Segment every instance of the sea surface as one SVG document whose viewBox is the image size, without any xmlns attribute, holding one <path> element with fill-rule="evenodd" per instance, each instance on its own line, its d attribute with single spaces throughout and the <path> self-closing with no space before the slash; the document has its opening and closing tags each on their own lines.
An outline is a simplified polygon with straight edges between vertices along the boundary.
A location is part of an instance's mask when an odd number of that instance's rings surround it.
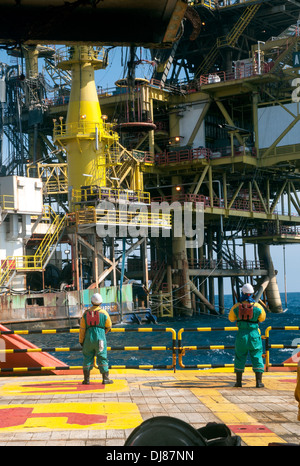
<svg viewBox="0 0 300 466">
<path fill-rule="evenodd" d="M 182 334 L 182 346 L 200 346 L 223 345 L 233 348 L 215 349 L 188 350 L 182 360 L 184 366 L 199 364 L 211 364 L 215 365 L 232 364 L 234 360 L 234 346 L 236 331 L 223 331 L 222 328 L 235 326 L 228 319 L 228 314 L 232 304 L 232 296 L 228 294 L 225 298 L 225 314 L 221 316 L 203 314 L 190 317 L 179 317 L 159 319 L 157 325 L 149 324 L 120 324 L 115 327 L 134 330 L 153 327 L 154 332 L 139 332 L 135 331 L 111 333 L 107 334 L 107 342 L 109 347 L 139 346 L 137 347 L 161 346 L 172 347 L 172 333 L 164 330 L 168 327 L 175 330 L 177 335 L 180 329 L 186 329 Z M 290 326 L 300 326 L 300 293 L 287 293 L 287 310 L 279 314 L 267 313 L 267 319 L 259 325 L 263 336 L 267 327 L 272 327 L 270 334 L 270 344 L 278 344 L 291 345 L 300 344 L 300 330 L 275 330 L 279 327 Z M 159 365 L 170 365 L 172 361 L 172 350 L 162 351 L 141 350 L 137 351 L 125 351 L 112 349 L 108 354 L 110 365 L 123 365 L 134 367 L 142 364 Z M 80 347 L 78 343 L 78 334 L 48 334 L 30 335 L 26 338 L 39 347 Z M 58 359 L 71 366 L 82 365 L 82 351 L 73 351 L 71 352 L 49 352 Z M 290 348 L 270 349 L 270 363 L 281 363 L 293 355 L 294 350 Z M 211 331 L 197 331 L 196 328 L 211 328 Z M 282 302 L 285 308 L 285 295 L 281 294 Z M 251 364 L 249 359 L 246 364 Z"/>
</svg>

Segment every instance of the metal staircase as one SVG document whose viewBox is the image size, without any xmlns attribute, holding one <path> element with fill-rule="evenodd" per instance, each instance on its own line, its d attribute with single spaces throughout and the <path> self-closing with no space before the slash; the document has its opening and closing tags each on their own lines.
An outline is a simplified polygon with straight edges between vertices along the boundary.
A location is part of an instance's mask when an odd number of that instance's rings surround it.
<svg viewBox="0 0 300 466">
<path fill-rule="evenodd" d="M 282 51 L 274 62 L 274 66 L 272 67 L 270 71 L 271 73 L 275 73 L 279 71 L 283 68 L 284 65 L 290 64 L 292 63 L 293 53 L 294 53 L 296 49 L 296 45 L 300 42 L 300 38 L 299 36 L 296 36 L 286 39 L 286 44 L 284 47 L 283 51 Z"/>
<path fill-rule="evenodd" d="M 151 284 L 149 288 L 149 291 L 158 292 L 160 288 L 166 273 L 166 265 L 164 261 L 162 261 L 159 265 L 157 269 L 154 273 Z"/>
<path fill-rule="evenodd" d="M 197 70 L 195 74 L 195 77 L 208 73 L 216 58 L 220 47 L 233 47 L 236 43 L 241 35 L 254 17 L 260 7 L 260 4 L 254 4 L 247 7 L 237 22 L 229 33 L 225 36 L 219 37 L 211 50 Z"/>
<path fill-rule="evenodd" d="M 51 225 L 39 246 L 35 254 L 35 257 L 39 257 L 43 268 L 47 265 L 55 248 L 61 237 L 66 224 L 66 216 L 64 215 L 61 216 L 56 214 L 53 209 L 49 206 L 44 206 L 44 212 L 45 216 L 52 220 Z"/>
<path fill-rule="evenodd" d="M 71 86 L 72 75 L 70 71 L 60 69 L 57 65 L 58 61 L 57 59 L 57 55 L 56 55 L 52 58 L 45 58 L 45 69 L 51 78 L 55 85 L 60 88 L 64 86 Z"/>
<path fill-rule="evenodd" d="M 165 49 L 156 51 L 155 56 L 155 58 L 159 60 L 159 63 L 157 67 L 152 76 L 152 79 L 160 81 L 161 86 L 163 87 L 166 83 L 167 78 L 175 56 L 179 43 L 179 41 L 176 41 L 173 45 L 172 49 L 169 51 L 163 50 Z"/>
<path fill-rule="evenodd" d="M 255 4 L 246 8 L 246 9 L 232 29 L 226 36 L 221 37 L 217 39 L 217 47 L 230 46 L 234 46 L 241 35 L 254 17 L 260 7 L 260 4 Z"/>
<path fill-rule="evenodd" d="M 48 230 L 34 255 L 12 256 L 8 256 L 3 262 L 1 266 L 0 281 L 0 287 L 7 286 L 17 272 L 27 272 L 39 270 L 43 270 L 51 258 L 56 246 L 60 240 L 66 224 L 66 216 L 57 215 L 50 206 L 44 206 L 43 218 L 45 218 L 51 221 L 51 223 Z"/>
<path fill-rule="evenodd" d="M 113 185 L 116 185 L 111 179 L 117 180 L 118 187 L 121 187 L 122 183 L 127 180 L 126 179 L 130 173 L 134 171 L 139 161 L 131 152 L 125 149 L 122 145 L 118 143 L 119 147 L 115 156 L 115 160 L 108 160 L 108 168 L 106 176 L 107 180 Z M 130 189 L 130 185 L 126 187 Z"/>
<path fill-rule="evenodd" d="M 150 270 L 151 284 L 149 288 L 150 296 L 153 303 L 154 308 L 160 317 L 173 317 L 173 299 L 172 292 L 166 291 L 163 283 L 167 270 L 165 261 L 161 261 L 158 265 L 156 270 Z"/>
<path fill-rule="evenodd" d="M 198 68 L 195 74 L 195 78 L 196 78 L 204 74 L 207 74 L 213 64 L 214 63 L 219 51 L 218 48 L 217 43 L 216 43 L 205 58 L 202 63 Z"/>
</svg>

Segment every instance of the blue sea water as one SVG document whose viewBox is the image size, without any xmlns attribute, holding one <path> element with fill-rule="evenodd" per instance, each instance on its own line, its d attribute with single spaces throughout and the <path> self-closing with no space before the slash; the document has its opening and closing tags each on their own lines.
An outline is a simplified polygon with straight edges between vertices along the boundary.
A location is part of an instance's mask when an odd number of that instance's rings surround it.
<svg viewBox="0 0 300 466">
<path fill-rule="evenodd" d="M 180 329 L 195 329 L 195 331 L 184 331 L 182 335 L 182 346 L 201 346 L 222 345 L 234 347 L 236 331 L 222 331 L 221 328 L 234 326 L 228 319 L 228 314 L 232 304 L 232 297 L 228 295 L 225 298 L 225 314 L 220 316 L 205 314 L 198 315 L 191 317 L 179 317 L 158 319 L 158 325 L 143 325 L 131 324 L 119 325 L 115 327 L 130 329 L 130 332 L 117 332 L 109 333 L 107 337 L 108 346 L 112 347 L 135 346 L 143 347 L 156 346 L 172 347 L 172 333 L 164 329 L 171 328 L 175 330 L 177 335 Z M 263 336 L 268 326 L 273 328 L 270 333 L 270 343 L 275 344 L 293 345 L 300 344 L 300 330 L 274 330 L 279 327 L 290 326 L 300 326 L 300 293 L 287 293 L 287 310 L 283 313 L 278 314 L 268 313 L 265 321 L 259 325 Z M 172 351 L 153 351 L 149 350 L 129 351 L 111 350 L 108 355 L 110 365 L 116 365 L 137 366 L 142 364 L 159 365 L 170 365 L 172 361 Z M 186 351 L 183 361 L 184 366 L 199 364 L 211 364 L 215 365 L 232 364 L 234 359 L 234 348 L 229 348 L 215 350 L 207 349 Z M 31 342 L 40 347 L 78 347 L 78 334 L 66 334 L 38 335 L 29 335 L 28 338 Z M 82 354 L 80 350 L 75 352 L 50 353 L 65 363 L 71 366 L 82 365 Z M 290 348 L 270 349 L 270 360 L 272 364 L 281 363 L 292 356 L 294 350 Z M 142 332 L 132 331 L 140 328 L 148 328 L 153 327 L 155 332 Z M 197 331 L 196 328 L 205 328 L 218 329 L 209 331 Z M 282 302 L 285 303 L 285 297 L 282 293 Z"/>
</svg>

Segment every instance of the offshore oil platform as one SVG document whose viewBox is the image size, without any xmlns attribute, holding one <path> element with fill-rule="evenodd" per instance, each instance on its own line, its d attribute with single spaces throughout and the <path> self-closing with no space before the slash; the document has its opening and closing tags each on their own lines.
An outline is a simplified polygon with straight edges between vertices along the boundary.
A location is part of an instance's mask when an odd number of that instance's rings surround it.
<svg viewBox="0 0 300 466">
<path fill-rule="evenodd" d="M 17 2 L 7 0 L 0 4 L 0 45 L 14 60 L 13 64 L 0 63 L 0 291 L 1 324 L 16 328 L 75 325 L 96 289 L 101 293 L 105 307 L 116 321 L 148 322 L 157 317 L 171 317 L 176 313 L 193 316 L 203 312 L 224 314 L 224 280 L 230 281 L 233 301 L 238 300 L 241 283 L 252 282 L 257 297 L 270 312 L 280 313 L 283 309 L 269 246 L 299 243 L 300 207 L 299 73 L 300 65 L 299 3 L 289 0 L 220 0 L 144 2 L 138 13 L 131 2 L 115 2 L 115 7 L 109 8 L 106 2 L 43 2 L 42 6 L 30 0 Z M 129 49 L 126 72 L 113 89 L 97 89 L 94 71 L 107 68 L 110 49 L 121 45 Z M 197 214 L 200 210 L 204 220 L 202 232 L 191 243 L 182 224 L 182 235 L 174 236 L 175 206 L 190 210 L 191 230 L 196 231 Z M 139 57 L 137 51 L 140 45 L 150 50 L 152 73 L 148 80 L 138 75 Z M 101 19 L 101 27 L 93 27 Z"/>
</svg>

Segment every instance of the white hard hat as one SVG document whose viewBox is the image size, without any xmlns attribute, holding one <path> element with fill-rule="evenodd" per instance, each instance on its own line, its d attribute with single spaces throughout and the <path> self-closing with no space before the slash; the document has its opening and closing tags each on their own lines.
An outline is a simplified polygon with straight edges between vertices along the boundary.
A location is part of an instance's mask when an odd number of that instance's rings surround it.
<svg viewBox="0 0 300 466">
<path fill-rule="evenodd" d="M 254 290 L 251 284 L 247 283 L 245 284 L 244 284 L 242 288 L 241 287 L 242 292 L 246 294 L 250 294 L 254 293 Z"/>
<path fill-rule="evenodd" d="M 99 293 L 95 293 L 91 298 L 91 303 L 95 305 L 100 305 L 103 301 L 102 297 Z"/>
</svg>

